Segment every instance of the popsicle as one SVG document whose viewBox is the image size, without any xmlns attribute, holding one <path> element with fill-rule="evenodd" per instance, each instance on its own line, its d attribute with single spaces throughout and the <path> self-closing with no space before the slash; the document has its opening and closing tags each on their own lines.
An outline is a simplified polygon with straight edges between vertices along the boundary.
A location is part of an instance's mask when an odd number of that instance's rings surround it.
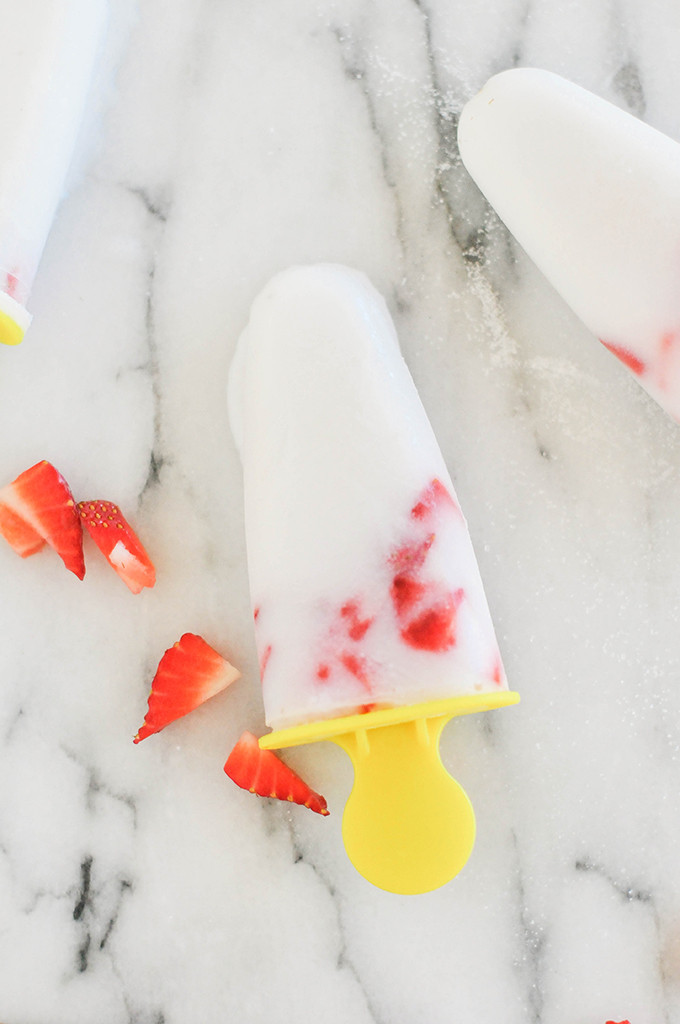
<svg viewBox="0 0 680 1024">
<path fill-rule="evenodd" d="M 23 0 L 2 5 L 2 60 L 0 64 L 0 300 L 0 341 L 13 345 L 21 341 L 31 319 L 26 304 L 58 202 L 62 197 L 65 181 L 84 110 L 87 93 L 106 18 L 106 0 Z"/>
<path fill-rule="evenodd" d="M 524 67 L 496 74 L 463 109 L 458 128 L 459 149 L 467 170 L 512 233 L 566 302 L 603 344 L 622 361 L 654 399 L 676 420 L 680 419 L 680 144 L 619 108 L 553 73 Z"/>
<path fill-rule="evenodd" d="M 229 419 L 243 461 L 248 566 L 266 718 L 275 731 L 260 742 L 269 749 L 330 737 L 347 749 L 355 761 L 355 786 L 344 815 L 344 840 L 355 865 L 374 882 L 394 891 L 417 891 L 443 884 L 466 860 L 474 833 L 467 799 L 438 760 L 437 739 L 444 722 L 455 714 L 513 703 L 518 697 L 509 692 L 470 537 L 443 458 L 403 358 L 386 303 L 363 274 L 339 265 L 294 267 L 274 277 L 255 300 L 232 365 L 229 386 Z M 444 825 L 445 866 L 437 865 L 437 831 L 449 807 L 450 821 Z M 392 800 L 395 822 L 389 823 L 388 801 Z"/>
</svg>

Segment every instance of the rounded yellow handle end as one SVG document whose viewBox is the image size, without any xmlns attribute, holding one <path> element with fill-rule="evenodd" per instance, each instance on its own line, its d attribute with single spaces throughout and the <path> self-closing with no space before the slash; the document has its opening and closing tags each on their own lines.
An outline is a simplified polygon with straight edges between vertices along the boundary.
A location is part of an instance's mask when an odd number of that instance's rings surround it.
<svg viewBox="0 0 680 1024">
<path fill-rule="evenodd" d="M 360 873 L 373 884 L 390 892 L 402 894 L 419 894 L 439 888 L 460 872 L 471 854 L 475 837 L 475 816 L 470 802 L 462 787 L 446 772 L 439 755 L 439 736 L 445 719 L 422 718 L 376 729 L 361 730 L 333 738 L 351 755 L 356 779 L 343 816 L 343 838 L 349 858 Z"/>
<path fill-rule="evenodd" d="M 12 346 L 18 345 L 23 339 L 25 332 L 25 327 L 12 317 L 2 310 L 0 310 L 0 343 Z"/>
</svg>

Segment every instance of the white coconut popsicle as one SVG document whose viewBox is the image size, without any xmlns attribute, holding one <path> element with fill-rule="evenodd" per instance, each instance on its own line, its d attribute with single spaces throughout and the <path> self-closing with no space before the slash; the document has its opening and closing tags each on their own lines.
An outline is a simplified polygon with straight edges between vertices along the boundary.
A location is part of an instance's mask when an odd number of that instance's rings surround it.
<svg viewBox="0 0 680 1024">
<path fill-rule="evenodd" d="M 2 3 L 2 59 L 0 63 L 0 281 L 0 341 L 11 344 L 19 342 L 31 320 L 25 306 L 64 185 L 85 106 L 88 89 L 106 18 L 106 0 L 24 0 Z"/>
<path fill-rule="evenodd" d="M 469 533 L 442 456 L 404 360 L 386 304 L 365 275 L 338 265 L 320 265 L 288 269 L 274 278 L 255 300 L 230 373 L 229 405 L 232 428 L 243 460 L 248 564 L 267 723 L 275 728 L 455 696 L 508 689 Z"/>
<path fill-rule="evenodd" d="M 457 131 L 462 159 L 471 176 L 531 258 L 582 321 L 629 368 L 645 388 L 673 418 L 680 419 L 680 144 L 610 103 L 552 73 L 535 69 L 514 69 L 495 75 L 463 109 Z"/>
</svg>

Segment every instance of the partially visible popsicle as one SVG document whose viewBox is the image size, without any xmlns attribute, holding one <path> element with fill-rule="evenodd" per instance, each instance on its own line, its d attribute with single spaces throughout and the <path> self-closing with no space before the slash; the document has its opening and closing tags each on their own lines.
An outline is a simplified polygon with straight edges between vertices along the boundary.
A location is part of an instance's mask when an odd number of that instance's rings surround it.
<svg viewBox="0 0 680 1024">
<path fill-rule="evenodd" d="M 232 366 L 229 390 L 230 418 L 243 463 L 248 564 L 267 722 L 280 731 L 262 743 L 270 747 L 367 730 L 376 725 L 428 716 L 403 709 L 452 698 L 467 699 L 469 711 L 511 702 L 489 612 L 471 542 L 445 463 L 403 358 L 385 302 L 363 274 L 339 265 L 296 267 L 275 276 L 255 301 Z"/>
<path fill-rule="evenodd" d="M 11 345 L 20 342 L 31 318 L 25 307 L 57 206 L 64 190 L 65 180 L 85 106 L 86 97 L 106 17 L 106 0 L 24 0 L 2 4 L 2 59 L 0 63 L 0 281 L 0 341 Z"/>
<path fill-rule="evenodd" d="M 559 293 L 596 336 L 628 367 L 653 398 L 674 418 L 680 421 L 680 145 L 621 109 L 557 75 L 537 69 L 512 69 L 494 76 L 462 111 L 458 131 L 459 149 L 466 168 L 503 221 Z"/>
</svg>

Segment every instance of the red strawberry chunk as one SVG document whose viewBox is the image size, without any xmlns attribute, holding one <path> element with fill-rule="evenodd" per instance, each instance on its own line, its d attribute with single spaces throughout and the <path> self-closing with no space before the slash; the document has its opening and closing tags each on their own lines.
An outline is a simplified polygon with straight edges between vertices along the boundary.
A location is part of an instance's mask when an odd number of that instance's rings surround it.
<svg viewBox="0 0 680 1024">
<path fill-rule="evenodd" d="M 390 556 L 389 561 L 398 574 L 413 573 L 419 570 L 424 564 L 430 549 L 436 537 L 436 533 L 431 533 L 423 540 L 418 540 L 404 545 L 399 548 Z"/>
<path fill-rule="evenodd" d="M 261 656 L 260 661 L 260 676 L 261 680 L 263 680 L 272 651 L 272 645 L 268 644 L 264 649 Z"/>
<path fill-rule="evenodd" d="M 435 477 L 423 492 L 419 500 L 410 512 L 413 518 L 422 520 L 430 516 L 434 511 L 442 506 L 456 508 L 456 504 L 452 496 L 443 484 Z"/>
<path fill-rule="evenodd" d="M 133 593 L 137 594 L 145 587 L 153 587 L 155 583 L 155 569 L 146 551 L 132 528 L 124 518 L 116 505 L 106 500 L 80 501 L 77 507 L 82 522 L 97 545 L 111 565 Z"/>
<path fill-rule="evenodd" d="M 367 661 L 365 658 L 350 651 L 340 653 L 340 661 L 347 671 L 351 674 L 367 689 L 371 689 L 371 680 Z"/>
<path fill-rule="evenodd" d="M 503 681 L 504 671 L 500 655 L 496 655 L 494 661 L 491 676 L 492 680 L 499 686 L 501 686 Z"/>
<path fill-rule="evenodd" d="M 362 640 L 374 621 L 374 617 L 362 617 L 360 607 L 358 601 L 348 601 L 341 609 L 340 614 L 345 623 L 347 629 L 347 633 L 350 639 L 357 642 Z"/>
<path fill-rule="evenodd" d="M 162 657 L 153 680 L 148 701 L 148 710 L 143 724 L 134 739 L 135 744 L 159 731 L 172 722 L 190 712 L 240 678 L 240 673 L 198 635 L 186 633 Z"/>
<path fill-rule="evenodd" d="M 240 787 L 258 795 L 296 803 L 324 816 L 328 815 L 327 804 L 324 797 L 312 790 L 291 768 L 286 765 L 271 751 L 261 749 L 255 736 L 246 730 L 242 735 L 228 757 L 224 767 L 225 773 Z"/>
<path fill-rule="evenodd" d="M 440 606 L 427 609 L 409 623 L 401 632 L 402 639 L 411 647 L 418 649 L 438 652 L 445 651 L 455 644 L 455 635 L 453 624 L 456 609 L 451 601 L 445 601 Z"/>
<path fill-rule="evenodd" d="M 67 568 L 82 580 L 85 572 L 82 544 L 82 529 L 71 491 L 61 474 L 48 462 L 43 460 L 21 474 L 10 484 L 0 491 L 0 531 L 5 538 L 23 558 L 37 552 L 45 541 L 59 554 Z"/>
<path fill-rule="evenodd" d="M 645 363 L 633 353 L 625 347 L 600 339 L 601 343 L 637 376 L 640 376 L 645 373 L 647 368 Z"/>
<path fill-rule="evenodd" d="M 433 603 L 429 604 L 401 630 L 402 639 L 410 646 L 417 649 L 439 652 L 445 651 L 456 644 L 456 614 L 465 594 L 460 588 L 452 593 L 444 593 L 439 598 L 436 587 L 432 587 Z"/>
<path fill-rule="evenodd" d="M 401 619 L 405 618 L 424 596 L 427 591 L 427 585 L 412 576 L 404 574 L 399 574 L 394 577 L 390 591 L 392 600 L 397 616 Z"/>
</svg>

